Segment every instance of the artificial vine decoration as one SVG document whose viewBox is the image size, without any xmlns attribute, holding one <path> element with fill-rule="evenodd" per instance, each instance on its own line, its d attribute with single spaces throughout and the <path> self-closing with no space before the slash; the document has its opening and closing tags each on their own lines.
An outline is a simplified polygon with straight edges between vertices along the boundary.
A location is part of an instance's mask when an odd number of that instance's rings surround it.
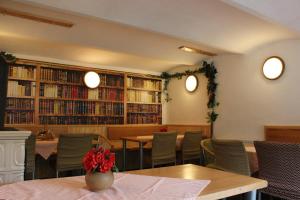
<svg viewBox="0 0 300 200">
<path fill-rule="evenodd" d="M 1 51 L 0 54 L 1 57 L 5 59 L 4 60 L 8 63 L 14 63 L 16 61 L 16 57 L 11 54 L 9 54 L 3 51 Z"/>
<path fill-rule="evenodd" d="M 170 82 L 171 79 L 175 78 L 180 79 L 184 76 L 186 76 L 198 74 L 204 74 L 208 81 L 207 87 L 208 101 L 207 105 L 208 109 L 209 110 L 207 114 L 208 114 L 207 118 L 209 123 L 213 123 L 217 119 L 218 115 L 215 110 L 215 109 L 219 104 L 216 99 L 216 94 L 218 83 L 217 85 L 216 78 L 217 70 L 213 63 L 208 63 L 205 61 L 203 61 L 202 66 L 195 70 L 185 70 L 187 71 L 181 73 L 177 72 L 178 73 L 171 74 L 167 72 L 163 72 L 160 77 L 165 80 L 165 82 L 163 90 L 165 94 L 166 98 L 165 99 L 167 102 L 171 100 L 172 100 L 169 95 L 168 90 L 168 86 Z"/>
</svg>

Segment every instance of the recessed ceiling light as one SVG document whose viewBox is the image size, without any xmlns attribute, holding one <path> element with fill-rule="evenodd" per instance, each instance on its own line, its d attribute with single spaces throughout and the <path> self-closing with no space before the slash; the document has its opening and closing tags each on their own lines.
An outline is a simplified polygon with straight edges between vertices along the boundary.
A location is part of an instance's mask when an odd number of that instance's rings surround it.
<svg viewBox="0 0 300 200">
<path fill-rule="evenodd" d="M 193 53 L 197 53 L 210 56 L 216 56 L 217 54 L 210 52 L 199 49 L 194 48 L 186 46 L 180 46 L 179 49 L 186 52 Z"/>
</svg>

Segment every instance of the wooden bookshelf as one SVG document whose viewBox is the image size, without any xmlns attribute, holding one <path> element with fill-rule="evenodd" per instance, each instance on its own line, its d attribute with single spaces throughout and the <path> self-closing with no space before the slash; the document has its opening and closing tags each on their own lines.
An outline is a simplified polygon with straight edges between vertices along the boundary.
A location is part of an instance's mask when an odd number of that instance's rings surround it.
<svg viewBox="0 0 300 200">
<path fill-rule="evenodd" d="M 109 125 L 136 124 L 161 124 L 161 79 L 153 76 L 114 71 L 83 67 L 37 61 L 18 59 L 16 64 L 10 65 L 9 78 L 9 87 L 7 99 L 8 100 L 6 112 L 6 125 L 8 127 L 49 125 L 53 126 L 74 125 Z M 95 89 L 89 89 L 84 85 L 83 80 L 84 74 L 91 70 L 97 72 L 101 80 L 99 87 Z M 128 96 L 133 94 L 140 99 L 129 99 Z M 133 80 L 129 86 L 128 79 Z"/>
<path fill-rule="evenodd" d="M 161 101 L 162 89 L 161 91 L 162 85 L 162 81 L 156 78 L 143 76 L 128 75 L 126 80 L 127 86 L 127 103 L 126 101 L 127 107 L 127 124 L 162 124 L 162 108 Z"/>
</svg>

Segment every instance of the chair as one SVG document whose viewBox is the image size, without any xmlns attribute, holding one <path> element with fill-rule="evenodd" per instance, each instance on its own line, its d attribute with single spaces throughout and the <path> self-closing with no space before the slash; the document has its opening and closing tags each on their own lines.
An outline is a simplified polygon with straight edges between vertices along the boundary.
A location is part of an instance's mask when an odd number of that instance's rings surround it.
<svg viewBox="0 0 300 200">
<path fill-rule="evenodd" d="M 261 190 L 260 192 L 265 193 L 269 195 L 281 198 L 291 200 L 300 199 L 300 144 L 277 143 L 273 142 L 263 142 L 255 141 L 254 143 L 256 150 L 258 158 L 259 170 L 259 178 L 264 179 L 268 181 L 268 187 Z"/>
<path fill-rule="evenodd" d="M 92 145 L 92 143 L 93 135 L 81 135 L 70 134 L 66 135 L 60 135 L 57 150 L 56 174 L 57 178 L 59 176 L 59 172 L 63 171 L 78 170 L 82 170 L 83 168 L 82 161 L 85 154 L 91 149 Z"/>
<path fill-rule="evenodd" d="M 36 140 L 36 136 L 33 134 L 32 134 L 26 139 L 25 144 L 25 175 L 30 174 L 32 174 L 32 180 L 35 179 L 35 152 Z"/>
<path fill-rule="evenodd" d="M 186 131 L 182 143 L 182 162 L 184 165 L 184 161 L 186 160 L 190 160 L 199 159 L 200 161 L 201 155 L 201 145 L 200 145 L 202 137 L 202 132 L 200 131 Z"/>
<path fill-rule="evenodd" d="M 176 148 L 177 132 L 156 132 L 158 133 L 153 133 L 152 150 L 152 168 L 156 165 L 166 164 L 173 163 L 176 165 Z"/>
<path fill-rule="evenodd" d="M 201 147 L 203 151 L 204 161 L 204 165 L 207 166 L 207 165 L 215 163 L 215 155 L 212 144 L 212 139 L 208 138 L 209 139 L 205 139 L 201 140 Z"/>
<path fill-rule="evenodd" d="M 212 143 L 216 159 L 215 167 L 222 170 L 236 173 L 244 175 L 251 176 L 251 173 L 249 163 L 248 156 L 243 143 L 242 141 L 228 140 L 212 140 Z"/>
</svg>

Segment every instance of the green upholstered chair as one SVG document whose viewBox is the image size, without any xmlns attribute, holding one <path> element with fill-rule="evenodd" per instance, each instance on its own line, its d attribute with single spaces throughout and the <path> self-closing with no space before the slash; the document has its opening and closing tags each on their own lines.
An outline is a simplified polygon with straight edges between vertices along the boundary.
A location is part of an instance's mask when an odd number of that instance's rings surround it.
<svg viewBox="0 0 300 200">
<path fill-rule="evenodd" d="M 232 140 L 212 140 L 212 143 L 215 155 L 216 161 L 214 168 L 217 168 L 222 170 L 240 174 L 244 175 L 251 176 L 251 172 L 250 170 L 248 156 L 244 146 L 244 143 L 242 141 Z"/>
<path fill-rule="evenodd" d="M 182 163 L 183 163 L 187 160 L 193 160 L 197 159 L 200 160 L 201 158 L 202 151 L 201 150 L 201 145 L 200 145 L 202 137 L 202 132 L 200 131 L 186 131 L 182 143 Z"/>
<path fill-rule="evenodd" d="M 153 133 L 152 150 L 152 167 L 156 166 L 157 165 L 174 163 L 176 166 L 176 148 L 177 132 L 156 132 L 158 133 Z"/>
<path fill-rule="evenodd" d="M 26 175 L 30 174 L 32 175 L 32 179 L 35 179 L 35 152 L 36 140 L 36 136 L 32 134 L 26 139 L 25 144 L 25 177 L 27 177 Z"/>
<path fill-rule="evenodd" d="M 60 135 L 57 150 L 56 174 L 57 178 L 59 176 L 59 172 L 63 171 L 78 170 L 82 170 L 83 168 L 82 161 L 85 154 L 91 149 L 92 145 L 93 135 L 81 135 L 73 134 L 63 135 L 64 134 Z"/>
<path fill-rule="evenodd" d="M 212 144 L 212 139 L 208 138 L 209 139 L 205 139 L 201 140 L 201 147 L 203 151 L 204 161 L 204 165 L 207 166 L 207 165 L 214 164 L 215 162 L 215 155 Z"/>
</svg>

